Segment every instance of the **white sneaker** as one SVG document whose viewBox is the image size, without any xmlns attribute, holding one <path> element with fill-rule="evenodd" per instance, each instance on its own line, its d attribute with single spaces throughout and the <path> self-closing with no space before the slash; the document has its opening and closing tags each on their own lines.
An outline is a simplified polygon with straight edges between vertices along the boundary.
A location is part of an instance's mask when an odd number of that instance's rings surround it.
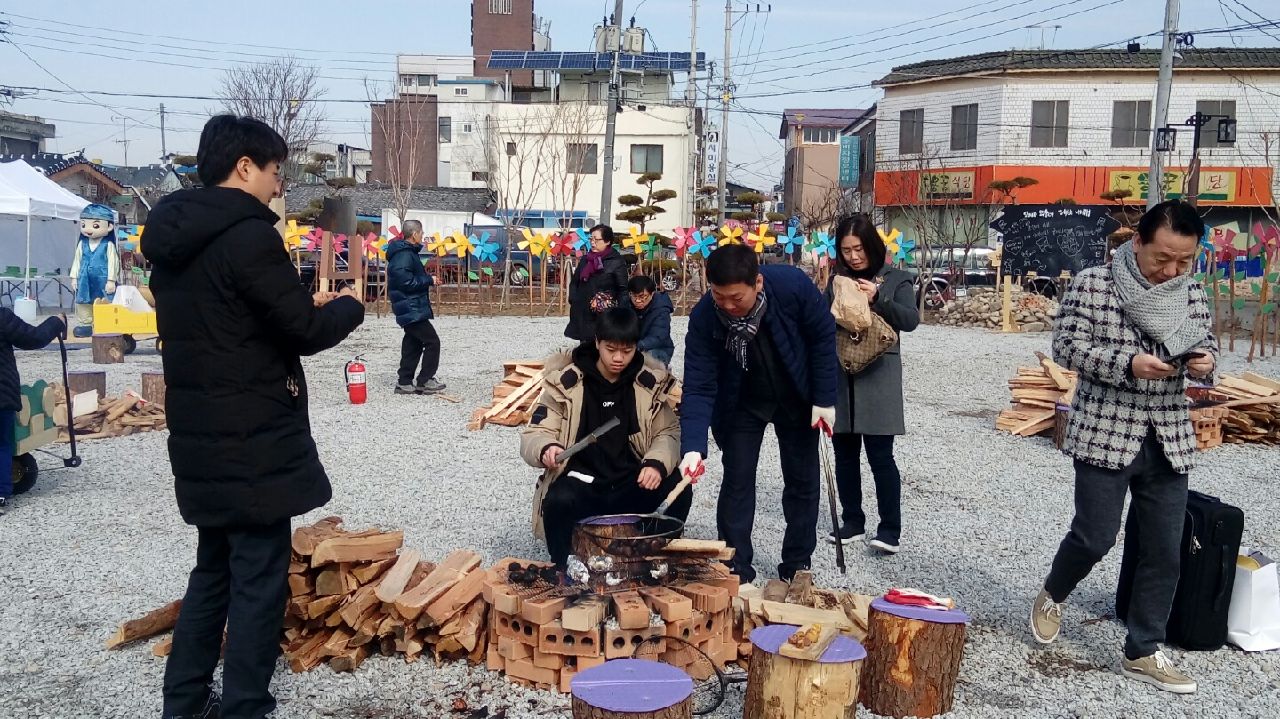
<svg viewBox="0 0 1280 719">
<path fill-rule="evenodd" d="M 1197 689 L 1197 683 L 1178 670 L 1162 651 L 1158 650 L 1151 655 L 1134 660 L 1123 658 L 1120 671 L 1124 676 L 1153 685 L 1162 690 L 1179 694 L 1194 693 Z"/>
</svg>

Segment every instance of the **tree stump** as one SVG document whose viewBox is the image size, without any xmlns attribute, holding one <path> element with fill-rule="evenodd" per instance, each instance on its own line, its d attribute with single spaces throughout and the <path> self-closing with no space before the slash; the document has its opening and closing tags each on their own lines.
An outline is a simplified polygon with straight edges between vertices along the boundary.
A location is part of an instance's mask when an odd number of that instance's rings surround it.
<svg viewBox="0 0 1280 719">
<path fill-rule="evenodd" d="M 126 342 L 124 334 L 103 334 L 92 336 L 92 361 L 96 364 L 102 364 L 123 363 L 126 353 Z"/>
<path fill-rule="evenodd" d="M 893 717 L 931 717 L 949 712 L 952 708 L 956 683 L 963 653 L 968 616 L 957 610 L 943 611 L 896 605 L 877 598 L 871 605 L 868 624 L 867 647 L 868 656 L 862 678 L 861 701 L 866 708 L 876 714 Z"/>
<path fill-rule="evenodd" d="M 692 708 L 693 681 L 686 673 L 668 664 L 640 659 L 616 659 L 576 674 L 571 681 L 572 719 L 692 719 Z"/>
<path fill-rule="evenodd" d="M 166 392 L 166 386 L 164 372 L 143 372 L 141 375 L 141 394 L 144 400 L 152 404 L 163 408 L 165 404 Z"/>
<path fill-rule="evenodd" d="M 856 640 L 842 636 L 836 638 L 817 661 L 790 659 L 778 653 L 781 647 L 799 627 L 779 624 L 761 627 L 752 631 L 750 638 L 753 646 L 743 711 L 743 719 L 853 719 L 856 714 L 859 690 L 859 676 L 867 651 Z"/>
<path fill-rule="evenodd" d="M 68 387 L 72 396 L 93 390 L 98 392 L 99 399 L 106 397 L 106 371 L 68 371 Z"/>
</svg>

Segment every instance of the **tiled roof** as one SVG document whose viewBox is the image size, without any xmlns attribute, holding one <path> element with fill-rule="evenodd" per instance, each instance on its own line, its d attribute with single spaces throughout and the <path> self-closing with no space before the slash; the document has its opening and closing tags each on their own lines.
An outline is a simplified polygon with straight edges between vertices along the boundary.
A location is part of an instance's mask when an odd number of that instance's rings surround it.
<svg viewBox="0 0 1280 719">
<path fill-rule="evenodd" d="M 82 155 L 66 155 L 55 153 L 36 153 L 29 155 L 20 155 L 16 154 L 0 155 L 0 162 L 10 161 L 21 159 L 33 167 L 43 172 L 46 176 L 50 176 L 76 165 L 84 164 L 92 167 L 120 185 L 129 183 L 122 183 L 116 175 L 102 166 L 91 162 Z"/>
<path fill-rule="evenodd" d="M 1158 70 L 1161 52 L 1157 49 L 1143 49 L 1133 54 L 1121 49 L 1085 49 L 1081 50 L 1013 50 L 926 61 L 894 67 L 890 73 L 873 84 L 888 85 L 932 79 L 977 74 L 1054 70 Z M 1280 69 L 1280 48 L 1208 48 L 1179 50 L 1180 59 L 1174 64 L 1177 70 L 1200 69 L 1209 70 Z"/>
<path fill-rule="evenodd" d="M 784 110 L 779 132 L 779 139 L 785 139 L 788 127 L 798 124 L 802 124 L 809 127 L 820 127 L 843 128 L 863 114 L 866 109 L 817 108 L 819 109 L 788 109 Z"/>
<path fill-rule="evenodd" d="M 482 188 L 418 187 L 414 189 L 410 209 L 430 211 L 455 212 L 491 212 L 497 202 L 492 191 Z M 396 205 L 391 187 L 380 183 L 365 183 L 341 190 L 342 195 L 354 198 L 358 215 L 381 215 L 382 210 Z M 328 186 L 321 184 L 301 184 L 290 187 L 285 194 L 287 213 L 299 212 L 307 207 L 312 200 L 324 198 L 333 194 Z"/>
</svg>

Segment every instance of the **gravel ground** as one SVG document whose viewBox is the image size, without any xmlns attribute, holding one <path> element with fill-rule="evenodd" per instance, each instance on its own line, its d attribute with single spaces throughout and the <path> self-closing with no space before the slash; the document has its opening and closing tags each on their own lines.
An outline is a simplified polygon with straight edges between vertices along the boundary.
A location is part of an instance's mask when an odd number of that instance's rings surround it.
<svg viewBox="0 0 1280 719">
<path fill-rule="evenodd" d="M 1198 694 L 1178 698 L 1123 679 L 1116 672 L 1124 629 L 1110 618 L 1119 552 L 1106 559 L 1071 599 L 1061 640 L 1049 649 L 1032 645 L 1025 616 L 1072 513 L 1071 464 L 1044 439 L 1017 439 L 992 430 L 995 414 L 1008 401 L 1004 380 L 1048 343 L 1048 334 L 1006 336 L 981 330 L 923 327 L 905 340 L 908 437 L 901 438 L 897 455 L 904 474 L 904 552 L 891 559 L 851 550 L 848 576 L 839 574 L 826 544 L 814 558 L 819 585 L 878 593 L 891 586 L 915 586 L 955 597 L 973 616 L 954 717 L 1273 717 L 1280 713 L 1280 656 L 1238 652 L 1174 653 L 1181 666 L 1201 681 Z M 163 432 L 82 444 L 83 467 L 50 472 L 0 520 L 0 694 L 0 717 L 158 716 L 163 662 L 151 656 L 148 641 L 115 653 L 101 648 L 118 623 L 181 596 L 194 555 L 195 533 L 176 514 Z M 343 347 L 307 361 L 314 431 L 334 485 L 334 501 L 302 521 L 338 513 L 351 526 L 403 527 L 407 544 L 437 558 L 457 547 L 473 548 L 492 561 L 507 555 L 541 557 L 543 549 L 530 535 L 528 503 L 535 473 L 519 461 L 515 429 L 464 430 L 470 411 L 488 400 L 504 359 L 536 358 L 563 346 L 561 319 L 446 317 L 438 322 L 445 353 L 440 377 L 463 402 L 392 395 L 400 334 L 390 318 L 370 319 Z M 568 716 L 563 698 L 515 687 L 481 669 L 374 657 L 351 676 L 323 670 L 292 676 L 281 663 L 275 682 L 280 717 L 442 717 L 455 696 L 509 717 Z M 1207 454 L 1191 485 L 1246 509 L 1245 543 L 1280 556 L 1280 493 L 1274 491 L 1280 456 L 1275 449 L 1226 445 Z M 767 578 L 778 560 L 782 527 L 777 446 L 771 437 L 762 452 L 756 565 Z M 714 455 L 690 516 L 689 535 L 712 539 L 719 461 Z M 340 368 L 356 352 L 368 358 L 370 386 L 368 405 L 347 404 Z M 109 368 L 110 392 L 137 385 L 140 370 L 160 368 L 159 356 L 142 349 L 125 364 Z M 27 381 L 57 376 L 57 350 L 20 354 L 20 368 Z M 742 686 L 736 686 L 718 717 L 741 717 Z M 1280 376 L 1280 361 L 1255 362 L 1256 371 Z M 72 352 L 72 367 L 90 366 L 88 350 Z M 1244 369 L 1240 357 L 1227 357 L 1226 370 Z M 674 330 L 682 336 L 687 322 L 677 318 Z"/>
</svg>

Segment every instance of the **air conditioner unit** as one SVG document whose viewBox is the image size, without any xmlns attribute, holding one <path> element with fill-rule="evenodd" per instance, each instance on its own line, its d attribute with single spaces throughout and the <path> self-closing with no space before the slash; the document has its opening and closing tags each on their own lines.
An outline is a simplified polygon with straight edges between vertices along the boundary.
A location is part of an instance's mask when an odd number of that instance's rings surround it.
<svg viewBox="0 0 1280 719">
<path fill-rule="evenodd" d="M 623 35 L 623 52 L 629 54 L 644 54 L 644 49 L 645 29 L 636 27 L 631 27 L 626 29 Z"/>
</svg>

